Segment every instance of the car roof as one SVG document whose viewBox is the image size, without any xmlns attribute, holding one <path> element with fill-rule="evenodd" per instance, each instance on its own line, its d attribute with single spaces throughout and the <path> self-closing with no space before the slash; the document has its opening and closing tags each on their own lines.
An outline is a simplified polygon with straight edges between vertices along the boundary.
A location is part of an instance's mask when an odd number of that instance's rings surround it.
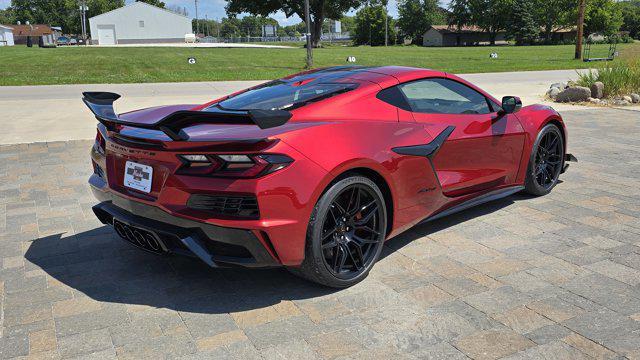
<svg viewBox="0 0 640 360">
<path fill-rule="evenodd" d="M 294 82 L 319 81 L 323 82 L 338 81 L 343 81 L 346 79 L 355 79 L 364 80 L 380 84 L 388 83 L 390 79 L 395 79 L 394 83 L 401 83 L 421 78 L 432 77 L 440 77 L 447 76 L 442 72 L 433 70 L 410 67 L 396 66 L 336 66 L 316 69 L 296 74 L 290 75 L 280 80 Z"/>
</svg>

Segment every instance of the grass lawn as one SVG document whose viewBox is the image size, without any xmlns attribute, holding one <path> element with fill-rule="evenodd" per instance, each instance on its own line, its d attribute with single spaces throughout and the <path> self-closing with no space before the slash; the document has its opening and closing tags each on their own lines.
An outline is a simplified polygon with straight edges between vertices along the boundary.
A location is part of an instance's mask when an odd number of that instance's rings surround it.
<svg viewBox="0 0 640 360">
<path fill-rule="evenodd" d="M 0 47 L 0 85 L 15 85 L 164 82 L 230 80 L 259 80 L 277 78 L 303 69 L 306 50 L 302 48 L 285 49 L 235 48 L 162 48 L 158 47 L 136 48 L 64 47 L 52 49 L 28 48 L 24 46 Z M 315 67 L 345 64 L 347 56 L 355 56 L 359 65 L 402 65 L 437 69 L 454 73 L 468 73 L 585 68 L 594 64 L 573 60 L 574 46 L 541 46 L 523 47 L 507 46 L 451 48 L 399 47 L 361 47 L 331 46 L 314 51 Z M 623 56 L 627 52 L 636 52 L 640 46 L 637 42 L 633 45 L 621 44 L 618 48 Z M 190 66 L 186 60 L 190 57 L 195 57 L 198 63 Z M 489 53 L 496 51 L 499 55 L 499 59 L 489 59 Z M 604 54 L 609 45 L 602 45 L 600 50 Z"/>
</svg>

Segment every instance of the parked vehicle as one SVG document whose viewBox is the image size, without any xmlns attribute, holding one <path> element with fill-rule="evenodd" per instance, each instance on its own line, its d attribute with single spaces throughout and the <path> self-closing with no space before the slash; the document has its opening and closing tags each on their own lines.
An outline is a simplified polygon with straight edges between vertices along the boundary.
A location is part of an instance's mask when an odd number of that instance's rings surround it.
<svg viewBox="0 0 640 360">
<path fill-rule="evenodd" d="M 69 45 L 70 38 L 63 36 L 59 36 L 56 41 L 56 45 L 59 46 Z"/>
<path fill-rule="evenodd" d="M 511 96 L 498 100 L 472 84 L 456 76 L 439 71 L 391 66 L 387 67 L 336 67 L 309 71 L 273 81 L 200 105 L 176 105 L 144 109 L 117 115 L 112 104 L 121 96 L 104 92 L 86 92 L 83 99 L 100 123 L 91 155 L 94 172 L 89 181 L 99 203 L 93 209 L 97 217 L 133 245 L 157 254 L 180 254 L 196 257 L 213 267 L 232 266 L 259 267 L 284 266 L 302 277 L 332 287 L 348 287 L 364 279 L 380 256 L 384 242 L 421 222 L 432 220 L 522 191 L 537 196 L 549 193 L 574 157 L 567 153 L 567 130 L 559 113 L 544 105 L 523 106 L 519 98 Z"/>
<path fill-rule="evenodd" d="M 78 45 L 78 39 L 76 38 L 70 38 L 69 41 L 69 45 Z"/>
</svg>

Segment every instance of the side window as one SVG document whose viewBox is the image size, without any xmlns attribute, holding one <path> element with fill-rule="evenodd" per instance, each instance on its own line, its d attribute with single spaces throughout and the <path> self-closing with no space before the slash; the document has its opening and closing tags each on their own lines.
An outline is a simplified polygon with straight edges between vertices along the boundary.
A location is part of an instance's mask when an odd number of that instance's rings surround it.
<svg viewBox="0 0 640 360">
<path fill-rule="evenodd" d="M 437 114 L 487 114 L 492 112 L 487 99 L 481 94 L 465 85 L 451 80 L 439 78 L 421 80 L 399 85 L 400 90 L 404 95 L 413 112 Z"/>
<path fill-rule="evenodd" d="M 378 93 L 376 97 L 381 100 L 389 104 L 397 107 L 407 111 L 412 111 L 411 107 L 407 101 L 407 100 L 398 87 L 399 86 L 395 86 L 382 90 Z"/>
</svg>

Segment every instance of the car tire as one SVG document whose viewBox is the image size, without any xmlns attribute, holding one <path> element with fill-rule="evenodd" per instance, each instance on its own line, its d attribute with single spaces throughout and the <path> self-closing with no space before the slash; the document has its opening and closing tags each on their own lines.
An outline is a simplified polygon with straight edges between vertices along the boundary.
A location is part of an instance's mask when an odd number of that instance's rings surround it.
<svg viewBox="0 0 640 360">
<path fill-rule="evenodd" d="M 555 124 L 547 124 L 537 135 L 530 157 L 525 180 L 525 192 L 535 196 L 542 196 L 547 194 L 557 185 L 560 174 L 564 165 L 564 139 L 560 130 Z"/>
<path fill-rule="evenodd" d="M 288 268 L 294 274 L 314 282 L 333 288 L 347 288 L 363 280 L 380 257 L 386 236 L 387 220 L 385 200 L 378 186 L 368 178 L 357 175 L 343 178 L 331 184 L 318 201 L 313 210 L 308 226 L 305 248 L 305 258 L 300 267 Z M 362 200 L 359 205 L 353 205 L 351 209 L 346 203 L 347 196 L 350 205 L 356 191 L 358 191 L 358 200 Z M 358 210 L 351 218 L 347 216 L 358 208 Z M 335 266 L 340 263 L 344 263 L 344 268 Z M 360 225 L 364 220 L 369 221 L 364 225 Z M 366 238 L 367 242 L 361 241 Z"/>
</svg>

